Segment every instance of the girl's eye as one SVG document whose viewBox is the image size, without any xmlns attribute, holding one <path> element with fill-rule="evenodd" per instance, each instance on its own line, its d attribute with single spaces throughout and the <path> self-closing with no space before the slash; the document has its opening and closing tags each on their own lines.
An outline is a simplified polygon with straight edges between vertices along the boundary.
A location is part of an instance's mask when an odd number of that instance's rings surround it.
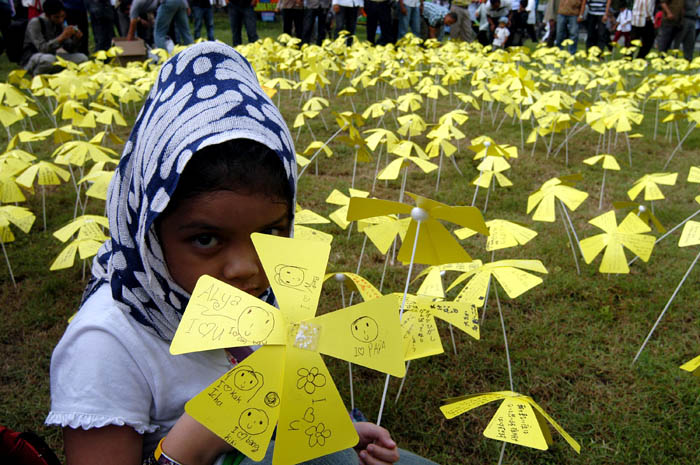
<svg viewBox="0 0 700 465">
<path fill-rule="evenodd" d="M 196 247 L 201 248 L 211 248 L 218 245 L 218 241 L 213 235 L 207 234 L 202 234 L 192 238 L 192 242 Z"/>
</svg>

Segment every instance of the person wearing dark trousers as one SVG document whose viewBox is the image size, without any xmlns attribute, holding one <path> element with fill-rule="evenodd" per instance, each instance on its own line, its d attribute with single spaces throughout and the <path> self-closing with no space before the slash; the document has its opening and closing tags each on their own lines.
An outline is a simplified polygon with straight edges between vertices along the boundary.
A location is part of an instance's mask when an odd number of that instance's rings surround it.
<svg viewBox="0 0 700 465">
<path fill-rule="evenodd" d="M 301 39 L 303 34 L 304 14 L 303 0 L 280 0 L 278 3 L 277 12 L 281 11 L 283 23 L 283 31 L 284 33 Z"/>
<path fill-rule="evenodd" d="M 332 0 L 333 10 L 336 16 L 335 37 L 337 37 L 341 31 L 347 31 L 351 37 L 348 37 L 346 42 L 348 46 L 352 45 L 357 23 L 357 19 L 359 11 L 364 5 L 363 0 Z"/>
<path fill-rule="evenodd" d="M 64 0 L 63 2 L 65 9 L 67 23 L 76 26 L 82 33 L 82 35 L 78 42 L 78 47 L 77 51 L 86 55 L 89 55 L 88 46 L 88 31 L 89 27 L 87 10 L 83 0 Z"/>
<path fill-rule="evenodd" d="M 14 15 L 14 10 L 12 0 L 0 0 L 0 54 L 2 54 L 6 47 L 6 42 L 8 41 L 9 33 L 8 35 L 11 20 Z"/>
<path fill-rule="evenodd" d="M 610 44 L 610 33 L 607 28 L 608 15 L 606 17 L 606 0 L 588 0 L 588 16 L 586 20 L 586 28 L 587 32 L 586 47 L 588 49 L 595 46 L 603 50 Z"/>
<path fill-rule="evenodd" d="M 307 0 L 304 6 L 304 17 L 302 42 L 307 44 L 311 43 L 312 38 L 314 34 L 314 27 L 317 23 L 316 38 L 316 44 L 320 46 L 325 39 L 327 30 L 327 17 L 330 6 L 330 0 Z"/>
<path fill-rule="evenodd" d="M 658 38 L 658 47 L 661 52 L 666 52 L 672 48 L 679 48 L 682 43 L 685 58 L 690 61 L 693 55 L 695 39 L 694 34 L 695 20 L 695 11 L 697 7 L 696 0 L 662 0 L 660 4 L 664 14 Z"/>
<path fill-rule="evenodd" d="M 364 7 L 367 17 L 366 30 L 367 36 L 367 40 L 374 45 L 378 43 L 379 45 L 385 45 L 393 41 L 391 31 L 391 6 L 389 0 L 367 0 Z M 376 34 L 377 24 L 381 30 L 381 34 L 378 42 L 376 40 Z"/>
<path fill-rule="evenodd" d="M 632 40 L 639 40 L 643 43 L 637 54 L 637 58 L 645 58 L 653 46 L 655 38 L 654 17 L 654 10 L 655 4 L 654 0 L 634 0 L 632 12 L 632 27 L 631 36 Z M 607 14 L 609 15 L 611 0 L 608 0 L 606 8 Z"/>
<path fill-rule="evenodd" d="M 242 27 L 245 27 L 249 44 L 258 40 L 258 36 L 256 28 L 256 17 L 254 9 L 259 0 L 227 0 L 229 17 L 232 33 L 232 42 L 234 47 L 242 44 Z"/>
<path fill-rule="evenodd" d="M 202 25 L 206 26 L 207 38 L 210 41 L 215 40 L 214 31 L 214 23 L 213 8 L 210 0 L 190 0 L 190 2 L 194 19 L 194 40 L 200 39 Z"/>
<path fill-rule="evenodd" d="M 86 4 L 90 18 L 93 34 L 95 47 L 95 51 L 108 50 L 112 45 L 112 41 L 115 36 L 116 19 L 116 12 L 109 0 L 86 0 Z"/>
</svg>

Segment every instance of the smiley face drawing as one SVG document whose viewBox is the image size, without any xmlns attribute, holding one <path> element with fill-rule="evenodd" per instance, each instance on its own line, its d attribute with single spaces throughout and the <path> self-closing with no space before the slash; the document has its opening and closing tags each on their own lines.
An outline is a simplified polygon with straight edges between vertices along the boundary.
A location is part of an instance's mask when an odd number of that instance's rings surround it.
<svg viewBox="0 0 700 465">
<path fill-rule="evenodd" d="M 378 336 L 378 326 L 375 320 L 367 316 L 362 316 L 351 323 L 351 335 L 360 342 L 367 343 L 374 341 Z"/>
<path fill-rule="evenodd" d="M 256 389 L 256 392 L 264 383 L 264 379 L 262 374 L 253 370 L 249 365 L 238 365 L 233 374 L 233 383 L 235 387 L 243 391 L 250 391 Z"/>
<path fill-rule="evenodd" d="M 239 425 L 242 430 L 251 435 L 257 435 L 265 432 L 269 424 L 269 420 L 267 414 L 262 410 L 253 408 L 249 408 L 244 410 L 239 418 Z"/>
<path fill-rule="evenodd" d="M 279 264 L 275 269 L 275 279 L 278 284 L 288 287 L 295 288 L 299 288 L 304 281 L 305 275 L 305 269 L 298 267 L 289 265 Z"/>
<path fill-rule="evenodd" d="M 238 334 L 246 341 L 252 343 L 259 343 L 265 341 L 269 336 L 273 330 L 275 321 L 272 313 L 260 307 L 252 306 L 247 308 L 238 316 Z"/>
</svg>

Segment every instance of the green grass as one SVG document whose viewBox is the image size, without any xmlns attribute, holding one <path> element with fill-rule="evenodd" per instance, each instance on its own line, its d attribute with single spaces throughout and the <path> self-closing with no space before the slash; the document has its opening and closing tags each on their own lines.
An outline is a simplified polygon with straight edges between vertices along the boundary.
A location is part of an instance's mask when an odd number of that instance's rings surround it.
<svg viewBox="0 0 700 465">
<path fill-rule="evenodd" d="M 612 201 L 626 199 L 626 190 L 643 174 L 660 171 L 674 144 L 663 137 L 663 124 L 658 139 L 652 139 L 654 112 L 650 103 L 642 126 L 634 129 L 645 137 L 632 141 L 633 166 L 628 166 L 623 139 L 614 148 L 623 170 L 608 173 L 603 211 L 597 209 L 602 172 L 581 163 L 584 158 L 595 154 L 597 135 L 585 130 L 570 143 L 568 168 L 562 154 L 546 159 L 541 140 L 531 157 L 529 145 L 506 174 L 515 186 L 491 192 L 486 219 L 503 218 L 525 222 L 540 234 L 524 247 L 495 252 L 496 259 L 513 258 L 541 259 L 549 272 L 541 285 L 512 301 L 498 288 L 508 335 L 516 391 L 530 395 L 583 446 L 580 457 L 554 432 L 554 445 L 547 452 L 507 445 L 503 463 L 547 464 L 699 463 L 700 413 L 697 379 L 677 367 L 698 354 L 700 335 L 698 324 L 698 270 L 693 271 L 636 366 L 630 366 L 635 352 L 697 252 L 697 248 L 677 248 L 678 232 L 656 246 L 649 263 L 636 262 L 629 275 L 599 275 L 600 256 L 577 275 L 562 223 L 534 223 L 526 213 L 527 196 L 552 176 L 581 172 L 584 178 L 578 187 L 591 196 L 572 216 L 580 239 L 601 232 L 586 222 L 610 208 Z M 58 451 L 62 448 L 59 430 L 41 425 L 50 405 L 48 380 L 51 351 L 65 329 L 67 318 L 76 310 L 85 284 L 80 266 L 56 273 L 47 269 L 62 247 L 50 234 L 71 219 L 74 196 L 72 187 L 66 185 L 47 191 L 47 232 L 42 229 L 40 192 L 28 196 L 27 206 L 38 216 L 30 235 L 18 233 L 16 241 L 6 246 L 19 287 L 15 291 L 3 263 L 0 272 L 0 422 L 16 429 L 39 431 Z M 493 289 L 478 342 L 456 331 L 457 356 L 452 352 L 448 329 L 439 322 L 445 354 L 412 362 L 400 401 L 393 404 L 399 381 L 392 378 L 383 423 L 402 446 L 444 464 L 496 462 L 502 445 L 481 435 L 498 404 L 490 404 L 448 421 L 437 410 L 442 398 L 509 388 L 503 340 Z M 299 181 L 299 202 L 325 216 L 337 208 L 323 201 L 333 187 L 346 191 L 352 172 L 352 149 L 335 143 L 333 159 L 321 158 L 317 177 L 312 166 Z M 463 140 L 457 158 L 463 178 L 448 161 L 443 164 L 439 193 L 435 193 L 436 174 L 424 175 L 411 170 L 407 190 L 452 204 L 470 205 L 474 190 L 469 181 L 479 175 Z M 699 187 L 685 182 L 690 165 L 700 164 L 700 136 L 697 130 L 686 141 L 670 168 L 680 174 L 676 186 L 661 188 L 668 199 L 656 203 L 656 212 L 663 225 L 673 226 L 700 207 L 693 201 Z M 363 239 L 354 229 L 350 237 L 333 224 L 318 227 L 336 236 L 328 269 L 354 271 Z M 354 370 L 356 405 L 371 418 L 376 418 L 385 376 L 359 367 Z M 470 111 L 470 119 L 462 128 L 469 138 L 488 133 L 499 143 L 520 144 L 519 126 L 508 118 L 498 132 L 487 113 L 482 123 L 478 111 Z M 378 286 L 384 261 L 382 256 L 368 244 L 361 273 Z M 319 309 L 323 313 L 341 307 L 340 294 L 335 282 L 326 284 Z M 349 404 L 346 363 L 326 358 L 342 395 Z M 390 265 L 383 291 L 402 291 L 407 267 Z M 280 106 L 290 126 L 298 110 L 299 95 L 284 91 Z M 483 238 L 471 238 L 463 242 L 472 257 L 489 261 Z M 369 190 L 374 172 L 374 164 L 360 164 L 355 187 Z M 377 184 L 376 197 L 397 199 L 399 181 Z M 225 14 L 216 16 L 217 37 L 230 44 L 230 32 Z M 310 123 L 317 138 L 325 140 L 331 133 L 318 118 Z M 347 110 L 350 106 L 346 98 L 332 98 L 331 110 Z M 33 147 L 40 158 L 48 158 L 55 146 L 48 144 Z M 312 139 L 304 128 L 296 145 L 300 153 Z M 376 97 L 373 89 L 369 101 L 362 91 L 354 101 L 362 109 Z M 279 33 L 279 22 L 266 29 L 258 22 L 262 37 Z M 0 78 L 4 79 L 11 68 L 0 56 Z M 451 110 L 448 97 L 441 99 L 438 114 Z M 102 202 L 91 200 L 88 210 L 101 214 Z M 49 127 L 49 121 L 36 118 L 35 127 Z M 476 205 L 482 208 L 486 193 L 480 190 Z M 393 118 L 387 118 L 387 127 L 393 130 Z M 423 135 L 416 140 L 424 146 L 427 141 Z M 121 129 L 119 134 L 126 138 L 129 129 Z M 3 133 L 0 146 L 8 142 Z"/>
</svg>

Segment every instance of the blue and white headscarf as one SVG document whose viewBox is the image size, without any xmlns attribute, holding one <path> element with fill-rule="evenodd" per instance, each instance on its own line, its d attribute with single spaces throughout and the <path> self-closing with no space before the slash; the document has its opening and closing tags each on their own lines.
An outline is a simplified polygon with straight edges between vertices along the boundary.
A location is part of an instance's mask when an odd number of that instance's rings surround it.
<svg viewBox="0 0 700 465">
<path fill-rule="evenodd" d="M 284 119 L 260 86 L 251 65 L 234 49 L 223 44 L 209 41 L 189 47 L 165 63 L 136 121 L 109 189 L 107 203 L 111 238 L 103 245 L 93 263 L 92 271 L 93 277 L 86 290 L 85 300 L 102 284 L 109 283 L 114 300 L 137 321 L 150 328 L 161 338 L 171 341 L 190 296 L 169 274 L 153 221 L 167 206 L 185 166 L 195 152 L 205 147 L 234 139 L 250 139 L 263 144 L 277 153 L 284 166 L 292 191 L 296 194 L 296 166 L 293 142 Z M 264 297 L 274 299 L 269 290 Z"/>
</svg>

